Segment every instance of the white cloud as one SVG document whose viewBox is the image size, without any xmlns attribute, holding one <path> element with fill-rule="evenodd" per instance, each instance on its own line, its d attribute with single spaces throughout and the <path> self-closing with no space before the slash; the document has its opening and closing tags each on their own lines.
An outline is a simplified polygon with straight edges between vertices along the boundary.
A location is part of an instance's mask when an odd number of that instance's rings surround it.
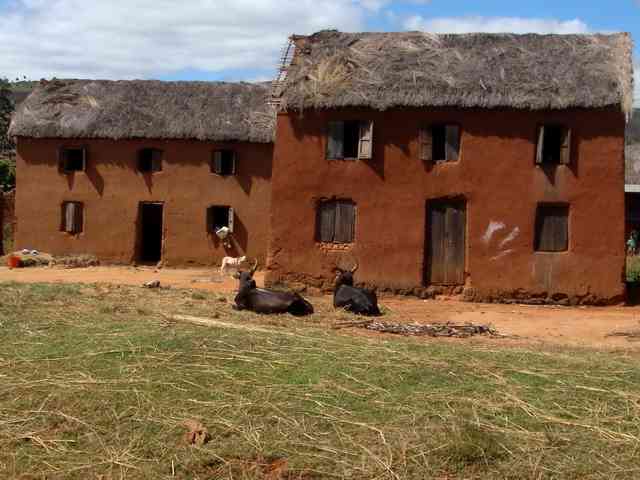
<svg viewBox="0 0 640 480">
<path fill-rule="evenodd" d="M 431 0 L 366 0 L 354 0 L 368 10 L 374 12 L 378 12 L 384 7 L 395 5 L 400 5 L 404 4 L 409 5 L 426 5 L 431 3 Z"/>
<path fill-rule="evenodd" d="M 278 52 L 292 33 L 310 33 L 327 27 L 350 31 L 361 29 L 364 22 L 365 8 L 360 2 L 376 0 L 190 0 L 179 2 L 172 0 L 119 0 L 99 1 L 73 0 L 12 0 L 0 10 L 0 76 L 12 77 L 25 75 L 36 80 L 42 77 L 144 78 L 188 70 L 218 72 L 236 70 L 275 72 Z"/>
<path fill-rule="evenodd" d="M 587 33 L 589 29 L 586 23 L 578 19 L 563 21 L 553 19 L 510 17 L 487 17 L 477 16 L 461 17 L 427 18 L 417 15 L 406 18 L 402 26 L 409 30 L 419 30 L 437 33 L 465 33 L 480 32 L 499 33 L 503 32 L 512 33 L 554 33 L 558 34 L 581 33 Z"/>
<path fill-rule="evenodd" d="M 359 2 L 362 6 L 368 10 L 373 12 L 377 12 L 381 9 L 386 6 L 390 3 L 388 0 L 360 0 Z"/>
</svg>

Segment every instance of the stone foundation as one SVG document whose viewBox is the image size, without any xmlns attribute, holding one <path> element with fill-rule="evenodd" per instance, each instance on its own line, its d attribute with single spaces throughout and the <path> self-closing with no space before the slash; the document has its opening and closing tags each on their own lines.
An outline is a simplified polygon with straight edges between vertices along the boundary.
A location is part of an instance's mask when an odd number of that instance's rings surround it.
<svg viewBox="0 0 640 480">
<path fill-rule="evenodd" d="M 588 292 L 580 295 L 568 295 L 564 293 L 554 292 L 528 292 L 520 290 L 481 291 L 472 287 L 466 287 L 463 292 L 462 299 L 469 302 L 515 304 L 541 305 L 576 306 L 580 305 L 599 306 L 617 305 L 625 303 L 625 296 L 601 297 Z"/>
<path fill-rule="evenodd" d="M 618 296 L 607 298 L 588 293 L 581 295 L 571 295 L 555 292 L 529 292 L 522 290 L 483 291 L 470 286 L 425 286 L 407 287 L 387 285 L 379 285 L 363 282 L 357 282 L 356 286 L 374 291 L 381 297 L 389 295 L 398 296 L 411 296 L 423 299 L 434 299 L 439 296 L 456 296 L 464 302 L 539 305 L 574 306 L 582 305 L 597 306 L 619 305 L 625 302 L 624 296 Z M 329 294 L 333 292 L 333 278 L 315 277 L 298 273 L 283 275 L 268 271 L 265 280 L 265 285 L 269 287 L 280 286 L 301 293 L 313 295 Z"/>
</svg>

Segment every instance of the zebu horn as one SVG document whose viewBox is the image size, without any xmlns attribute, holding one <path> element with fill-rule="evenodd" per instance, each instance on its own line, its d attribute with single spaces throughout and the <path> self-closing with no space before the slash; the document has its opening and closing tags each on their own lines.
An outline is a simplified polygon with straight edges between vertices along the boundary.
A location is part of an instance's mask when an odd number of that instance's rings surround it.
<svg viewBox="0 0 640 480">
<path fill-rule="evenodd" d="M 350 271 L 352 274 L 356 272 L 359 267 L 359 264 L 357 260 L 355 260 L 355 265 Z"/>
</svg>

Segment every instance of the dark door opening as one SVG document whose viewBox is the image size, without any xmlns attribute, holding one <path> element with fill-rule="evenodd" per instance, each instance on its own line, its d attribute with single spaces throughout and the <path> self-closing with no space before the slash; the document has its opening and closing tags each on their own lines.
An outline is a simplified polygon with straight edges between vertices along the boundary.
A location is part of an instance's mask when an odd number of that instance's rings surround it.
<svg viewBox="0 0 640 480">
<path fill-rule="evenodd" d="M 144 263 L 156 263 L 160 261 L 162 256 L 163 218 L 163 203 L 141 203 L 139 211 L 140 222 L 139 229 L 139 260 Z"/>
<path fill-rule="evenodd" d="M 466 207 L 464 200 L 446 200 L 429 202 L 427 216 L 427 232 L 426 236 L 427 264 L 425 270 L 425 283 L 432 285 L 464 285 Z"/>
</svg>

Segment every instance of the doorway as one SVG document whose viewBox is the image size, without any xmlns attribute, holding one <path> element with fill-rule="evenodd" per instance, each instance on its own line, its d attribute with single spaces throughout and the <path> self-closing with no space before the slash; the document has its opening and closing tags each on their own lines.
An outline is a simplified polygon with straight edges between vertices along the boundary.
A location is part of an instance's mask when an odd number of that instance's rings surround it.
<svg viewBox="0 0 640 480">
<path fill-rule="evenodd" d="M 426 253 L 427 264 L 425 270 L 425 283 L 432 285 L 463 285 L 465 280 L 464 276 L 465 262 L 466 204 L 464 200 L 439 200 L 428 202 L 427 214 Z"/>
<path fill-rule="evenodd" d="M 163 204 L 158 202 L 145 202 L 140 204 L 139 209 L 139 217 L 140 221 L 139 226 L 139 261 L 143 263 L 157 263 L 161 260 L 162 256 L 163 224 Z"/>
</svg>

